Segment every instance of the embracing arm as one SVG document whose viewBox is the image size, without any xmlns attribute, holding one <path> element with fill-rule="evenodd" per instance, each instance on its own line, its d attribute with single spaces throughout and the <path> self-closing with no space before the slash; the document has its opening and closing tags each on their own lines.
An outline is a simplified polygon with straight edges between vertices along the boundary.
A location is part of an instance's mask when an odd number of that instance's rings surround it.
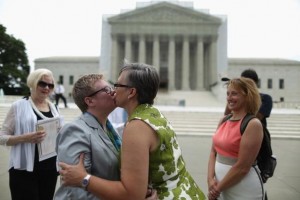
<svg viewBox="0 0 300 200">
<path fill-rule="evenodd" d="M 243 135 L 241 140 L 238 158 L 237 162 L 236 162 L 222 180 L 218 183 L 217 188 L 218 191 L 222 191 L 233 186 L 243 179 L 248 173 L 256 159 L 258 152 L 259 152 L 263 137 L 263 131 L 262 126 L 259 120 L 255 118 L 249 122 L 247 127 Z"/>
<path fill-rule="evenodd" d="M 111 181 L 92 176 L 87 187 L 87 190 L 100 198 L 113 200 L 118 199 L 126 199 L 131 200 L 145 199 L 148 183 L 149 154 L 149 153 L 156 143 L 156 137 L 151 128 L 143 122 L 138 120 L 132 120 L 125 128 L 123 138 L 121 158 L 121 181 Z M 82 180 L 87 174 L 83 168 L 77 165 L 77 168 L 81 168 L 75 173 L 71 173 L 72 166 L 67 165 L 60 163 L 62 170 L 60 170 L 61 175 L 63 175 L 65 184 L 75 186 L 79 186 Z"/>
<path fill-rule="evenodd" d="M 60 131 L 57 137 L 56 142 L 57 160 L 60 162 L 64 162 L 69 164 L 73 164 L 78 163 L 80 153 L 85 153 L 84 159 L 86 167 L 86 168 L 90 169 L 91 165 L 91 146 L 88 133 L 85 133 L 89 130 L 84 126 L 84 124 L 79 121 L 75 121 L 73 122 L 65 125 Z"/>
</svg>

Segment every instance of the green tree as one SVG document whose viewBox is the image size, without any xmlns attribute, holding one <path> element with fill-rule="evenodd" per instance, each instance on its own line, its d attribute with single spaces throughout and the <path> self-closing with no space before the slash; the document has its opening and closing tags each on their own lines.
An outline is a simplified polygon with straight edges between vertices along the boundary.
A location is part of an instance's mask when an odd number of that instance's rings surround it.
<svg viewBox="0 0 300 200">
<path fill-rule="evenodd" d="M 17 39 L 12 36 L 7 34 L 4 26 L 0 24 L 0 86 L 3 90 L 6 95 L 29 95 L 29 90 L 26 84 L 26 79 L 29 73 L 30 69 L 26 52 L 25 44 L 21 40 Z"/>
</svg>

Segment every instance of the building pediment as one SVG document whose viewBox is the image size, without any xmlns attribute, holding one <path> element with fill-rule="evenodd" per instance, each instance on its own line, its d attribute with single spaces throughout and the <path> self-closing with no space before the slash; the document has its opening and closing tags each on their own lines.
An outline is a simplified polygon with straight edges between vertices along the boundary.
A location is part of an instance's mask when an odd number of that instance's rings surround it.
<svg viewBox="0 0 300 200">
<path fill-rule="evenodd" d="M 161 2 L 156 4 L 141 8 L 138 8 L 132 11 L 126 12 L 110 18 L 107 21 L 111 24 L 135 24 L 139 23 L 144 24 L 154 24 L 158 23 L 163 24 L 204 24 L 221 25 L 221 19 L 217 17 L 198 11 L 193 9 L 181 6 L 168 2 Z"/>
</svg>

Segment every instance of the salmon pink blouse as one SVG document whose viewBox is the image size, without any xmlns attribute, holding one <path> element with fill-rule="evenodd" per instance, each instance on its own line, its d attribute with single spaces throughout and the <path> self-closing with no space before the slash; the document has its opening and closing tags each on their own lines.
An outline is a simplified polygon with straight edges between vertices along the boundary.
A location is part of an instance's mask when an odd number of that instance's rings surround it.
<svg viewBox="0 0 300 200">
<path fill-rule="evenodd" d="M 239 149 L 240 145 L 241 137 L 240 127 L 242 120 L 228 120 L 226 121 L 220 125 L 213 137 L 213 143 L 214 147 L 218 154 L 228 157 L 237 158 L 238 156 Z"/>
</svg>

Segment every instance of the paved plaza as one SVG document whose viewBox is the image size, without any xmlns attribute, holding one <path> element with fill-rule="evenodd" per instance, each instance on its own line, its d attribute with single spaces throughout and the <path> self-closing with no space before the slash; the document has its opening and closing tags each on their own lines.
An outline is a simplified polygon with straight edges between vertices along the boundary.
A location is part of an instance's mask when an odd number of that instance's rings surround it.
<svg viewBox="0 0 300 200">
<path fill-rule="evenodd" d="M 271 142 L 278 161 L 278 165 L 276 169 L 275 174 L 267 183 L 267 188 L 269 200 L 295 200 L 300 199 L 300 175 L 299 171 L 300 161 L 299 150 L 300 144 L 300 140 L 282 139 L 276 139 Z M 188 169 L 198 184 L 206 193 L 207 189 L 206 180 L 208 158 L 211 142 L 211 138 L 198 136 L 184 136 L 178 136 L 181 148 L 182 148 L 184 158 Z M 10 200 L 10 195 L 8 183 L 7 163 L 8 159 L 8 150 L 1 146 L 0 149 L 0 200 Z"/>
</svg>

